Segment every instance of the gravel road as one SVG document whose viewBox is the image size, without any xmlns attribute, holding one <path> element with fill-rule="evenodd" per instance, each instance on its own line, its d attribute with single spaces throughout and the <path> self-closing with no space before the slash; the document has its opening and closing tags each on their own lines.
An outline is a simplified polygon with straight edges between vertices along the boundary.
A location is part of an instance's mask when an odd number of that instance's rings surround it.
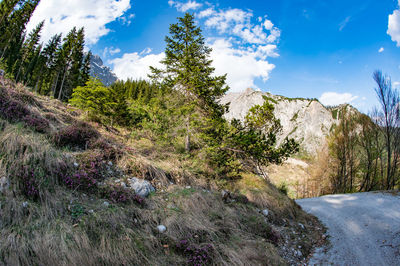
<svg viewBox="0 0 400 266">
<path fill-rule="evenodd" d="M 297 202 L 306 211 L 318 217 L 323 224 L 328 228 L 328 232 L 330 243 L 329 247 L 324 247 L 318 248 L 308 264 L 311 265 L 400 265 L 400 194 L 382 193 L 368 192 L 370 193 L 362 193 L 339 195 L 332 195 L 315 198 L 297 200 Z"/>
</svg>

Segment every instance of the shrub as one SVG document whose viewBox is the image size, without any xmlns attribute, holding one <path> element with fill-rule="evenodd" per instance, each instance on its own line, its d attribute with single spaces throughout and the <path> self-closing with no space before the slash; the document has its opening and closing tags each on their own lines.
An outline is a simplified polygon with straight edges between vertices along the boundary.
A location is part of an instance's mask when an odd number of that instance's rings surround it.
<svg viewBox="0 0 400 266">
<path fill-rule="evenodd" d="M 62 129 L 53 136 L 53 139 L 56 145 L 62 147 L 66 147 L 66 146 L 75 148 L 86 149 L 89 142 L 91 140 L 99 138 L 100 134 L 93 128 L 89 124 L 82 122 L 78 122 L 74 124 L 66 127 Z"/>
<path fill-rule="evenodd" d="M 65 175 L 63 179 L 64 184 L 68 187 L 72 189 L 78 189 L 87 191 L 88 190 L 94 189 L 96 185 L 96 179 L 95 179 L 86 172 L 84 171 L 79 171 L 71 175 Z"/>
<path fill-rule="evenodd" d="M 11 97 L 24 104 L 35 105 L 40 108 L 42 107 L 42 104 L 38 101 L 35 98 L 33 94 L 23 89 L 19 90 L 10 90 L 10 93 Z"/>
<path fill-rule="evenodd" d="M 85 153 L 80 155 L 79 160 L 79 168 L 75 172 L 66 174 L 62 176 L 62 183 L 71 189 L 75 189 L 89 192 L 95 190 L 98 182 L 104 180 L 104 174 L 106 167 L 104 163 L 100 154 L 92 153 Z"/>
<path fill-rule="evenodd" d="M 27 126 L 40 133 L 46 133 L 46 132 L 49 128 L 49 122 L 45 119 L 41 117 L 37 116 L 29 115 L 23 118 L 23 120 Z"/>
<path fill-rule="evenodd" d="M 207 244 L 200 246 L 192 244 L 191 245 L 189 241 L 185 239 L 184 240 L 180 240 L 176 245 L 177 250 L 183 253 L 188 259 L 188 264 L 191 265 L 208 265 L 212 263 L 212 257 L 214 250 L 213 246 L 211 244 Z"/>
<path fill-rule="evenodd" d="M 27 197 L 36 200 L 39 196 L 39 182 L 37 175 L 33 169 L 29 169 L 28 167 L 24 166 L 19 169 L 20 170 L 15 172 L 16 177 L 21 181 L 21 190 L 23 194 Z"/>
<path fill-rule="evenodd" d="M 99 138 L 89 143 L 89 148 L 94 149 L 100 149 L 104 160 L 110 160 L 112 161 L 117 159 L 121 157 L 123 154 L 121 147 L 118 147 L 117 144 L 113 143 L 109 140 L 104 138 Z"/>
<path fill-rule="evenodd" d="M 288 195 L 288 185 L 287 183 L 283 181 L 282 183 L 281 181 L 280 185 L 279 183 L 277 187 L 280 192 L 286 195 Z"/>
<path fill-rule="evenodd" d="M 16 122 L 20 121 L 26 116 L 30 114 L 30 112 L 21 102 L 13 100 L 3 96 L 4 97 L 0 97 L 0 114 L 2 117 L 10 122 Z"/>
<path fill-rule="evenodd" d="M 141 205 L 144 204 L 144 198 L 136 194 L 130 190 L 120 186 L 112 186 L 110 187 L 106 187 L 102 189 L 101 196 L 105 198 L 106 198 L 115 203 L 120 203 L 135 202 Z"/>
</svg>

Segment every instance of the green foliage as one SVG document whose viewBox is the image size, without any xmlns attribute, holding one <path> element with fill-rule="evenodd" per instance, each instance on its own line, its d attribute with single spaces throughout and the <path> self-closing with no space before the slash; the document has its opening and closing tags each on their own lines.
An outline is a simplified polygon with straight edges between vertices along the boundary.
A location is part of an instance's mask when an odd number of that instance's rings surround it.
<svg viewBox="0 0 400 266">
<path fill-rule="evenodd" d="M 288 195 L 288 184 L 284 181 L 285 182 L 281 182 L 277 187 L 280 192 L 286 195 Z"/>
<path fill-rule="evenodd" d="M 87 111 L 90 117 L 99 117 L 104 118 L 112 115 L 116 107 L 117 103 L 113 101 L 112 92 L 109 88 L 105 87 L 99 79 L 95 78 L 90 78 L 84 87 L 79 86 L 75 88 L 72 97 L 69 101 L 70 104 L 77 107 Z"/>
<path fill-rule="evenodd" d="M 70 209 L 71 218 L 74 220 L 79 220 L 85 213 L 85 208 L 80 204 L 78 203 L 71 205 L 69 211 Z"/>
<path fill-rule="evenodd" d="M 204 140 L 208 140 L 207 135 L 214 134 L 212 129 L 217 121 L 223 122 L 222 116 L 227 108 L 218 103 L 218 99 L 229 89 L 225 84 L 226 76 L 213 76 L 214 69 L 211 65 L 212 61 L 210 58 L 211 49 L 205 45 L 205 40 L 201 33 L 201 29 L 195 25 L 194 16 L 187 13 L 183 18 L 178 18 L 178 23 L 170 25 L 170 35 L 165 38 L 166 44 L 165 59 L 161 62 L 166 68 L 162 69 L 151 68 L 152 72 L 151 79 L 165 91 L 170 91 L 174 90 L 179 92 L 182 104 L 180 104 L 178 112 L 184 117 L 184 121 L 186 133 L 186 142 L 185 146 L 188 153 L 191 149 L 191 137 L 201 123 L 205 129 L 202 133 L 206 135 Z"/>
</svg>

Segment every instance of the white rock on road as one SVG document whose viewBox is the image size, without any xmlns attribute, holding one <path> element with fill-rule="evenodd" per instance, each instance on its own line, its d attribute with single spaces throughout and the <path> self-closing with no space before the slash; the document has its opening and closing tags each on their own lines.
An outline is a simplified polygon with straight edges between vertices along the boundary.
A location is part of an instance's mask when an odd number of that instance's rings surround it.
<svg viewBox="0 0 400 266">
<path fill-rule="evenodd" d="M 318 248 L 308 264 L 311 265 L 400 265 L 400 194 L 394 195 L 387 193 L 378 193 L 370 192 L 368 193 L 361 193 L 341 195 L 332 195 L 315 198 L 297 200 L 297 202 L 306 211 L 318 217 L 323 224 L 328 228 L 328 232 L 330 243 L 330 247 L 323 248 Z"/>
</svg>

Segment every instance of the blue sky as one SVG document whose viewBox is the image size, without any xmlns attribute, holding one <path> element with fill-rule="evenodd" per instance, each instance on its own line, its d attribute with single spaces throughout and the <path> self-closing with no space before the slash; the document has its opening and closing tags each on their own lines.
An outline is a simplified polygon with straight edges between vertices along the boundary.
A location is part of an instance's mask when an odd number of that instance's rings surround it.
<svg viewBox="0 0 400 266">
<path fill-rule="evenodd" d="M 66 32 L 74 25 L 86 27 L 88 48 L 100 55 L 122 80 L 128 77 L 137 78 L 146 77 L 149 65 L 157 65 L 163 54 L 165 46 L 164 39 L 168 32 L 169 25 L 176 22 L 176 18 L 183 15 L 185 11 L 195 14 L 197 22 L 202 29 L 208 45 L 214 49 L 212 56 L 214 60 L 217 74 L 228 73 L 228 83 L 233 91 L 239 91 L 251 87 L 290 97 L 319 98 L 324 104 L 335 104 L 349 102 L 365 112 L 377 104 L 372 77 L 373 70 L 379 69 L 391 76 L 395 86 L 400 86 L 400 19 L 399 0 L 334 0 L 285 0 L 267 1 L 215 0 L 211 1 L 193 0 L 155 0 L 149 1 L 109 0 L 72 0 L 60 2 L 56 0 L 42 0 L 31 21 L 30 28 L 42 19 L 46 19 L 46 26 L 43 36 L 43 40 L 57 32 Z"/>
</svg>

